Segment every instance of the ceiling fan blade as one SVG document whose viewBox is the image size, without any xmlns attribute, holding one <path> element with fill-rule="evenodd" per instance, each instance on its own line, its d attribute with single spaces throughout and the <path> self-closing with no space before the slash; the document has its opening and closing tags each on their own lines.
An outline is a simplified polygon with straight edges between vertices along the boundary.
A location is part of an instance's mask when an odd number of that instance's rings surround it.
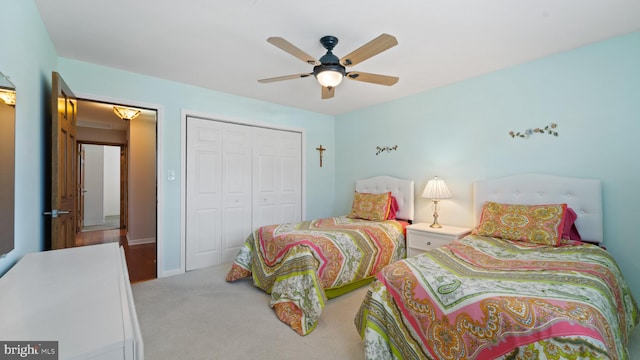
<svg viewBox="0 0 640 360">
<path fill-rule="evenodd" d="M 341 58 L 340 62 L 344 66 L 351 66 L 364 61 L 398 44 L 397 40 L 394 36 L 386 34 L 382 34 L 349 54 Z"/>
<path fill-rule="evenodd" d="M 302 74 L 297 74 L 282 76 L 270 78 L 262 79 L 258 80 L 258 82 L 263 83 L 268 83 L 280 81 L 293 79 L 304 78 L 313 75 L 312 73 L 306 73 Z"/>
<path fill-rule="evenodd" d="M 266 41 L 290 54 L 309 64 L 314 65 L 320 65 L 320 62 L 283 38 L 279 37 L 269 37 Z"/>
<path fill-rule="evenodd" d="M 371 83 L 389 86 L 396 84 L 400 78 L 394 76 L 390 76 L 375 74 L 360 72 L 353 71 L 348 73 L 344 76 L 349 79 L 354 80 Z"/>
<path fill-rule="evenodd" d="M 331 88 L 322 86 L 322 99 L 328 99 L 334 97 L 335 91 L 335 87 L 331 87 Z"/>
</svg>

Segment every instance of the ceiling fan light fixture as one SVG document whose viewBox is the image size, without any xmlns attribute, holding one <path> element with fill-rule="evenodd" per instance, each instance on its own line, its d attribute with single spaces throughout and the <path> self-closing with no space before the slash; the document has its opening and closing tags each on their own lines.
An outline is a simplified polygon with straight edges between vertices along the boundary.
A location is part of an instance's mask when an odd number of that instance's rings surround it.
<svg viewBox="0 0 640 360">
<path fill-rule="evenodd" d="M 269 83 L 278 81 L 303 78 L 313 75 L 322 87 L 321 98 L 326 99 L 334 98 L 334 88 L 340 84 L 346 75 L 351 80 L 389 86 L 393 85 L 398 82 L 398 77 L 360 72 L 346 72 L 346 68 L 355 65 L 397 45 L 397 39 L 389 34 L 382 34 L 340 59 L 332 51 L 338 43 L 338 37 L 328 35 L 321 38 L 320 42 L 327 52 L 318 60 L 281 37 L 268 37 L 268 42 L 301 60 L 307 64 L 314 65 L 312 72 L 267 78 L 258 80 L 259 83 Z"/>
<path fill-rule="evenodd" d="M 335 87 L 340 84 L 344 76 L 339 72 L 331 70 L 325 70 L 325 71 L 318 73 L 316 77 L 318 81 L 322 86 L 327 87 Z"/>
<path fill-rule="evenodd" d="M 141 114 L 141 110 L 132 108 L 118 106 L 114 106 L 113 109 L 114 114 L 123 120 L 128 121 L 132 120 L 139 116 Z"/>
<path fill-rule="evenodd" d="M 330 64 L 326 65 L 319 65 L 314 68 L 314 74 L 317 80 L 323 87 L 327 87 L 331 88 L 335 87 L 340 84 L 345 74 L 345 70 L 344 67 L 338 64 Z"/>
</svg>

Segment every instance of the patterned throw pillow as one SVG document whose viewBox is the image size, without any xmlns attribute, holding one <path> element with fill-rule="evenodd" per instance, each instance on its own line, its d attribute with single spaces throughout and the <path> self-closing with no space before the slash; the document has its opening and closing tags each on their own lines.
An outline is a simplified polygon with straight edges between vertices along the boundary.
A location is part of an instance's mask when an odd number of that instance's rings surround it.
<svg viewBox="0 0 640 360">
<path fill-rule="evenodd" d="M 564 226 L 564 214 L 567 204 L 533 205 L 503 204 L 491 202 L 486 202 L 482 211 L 480 225 L 474 230 L 474 234 L 538 244 L 556 246 L 560 244 Z"/>
<path fill-rule="evenodd" d="M 351 211 L 347 217 L 352 218 L 379 221 L 386 220 L 389 212 L 391 202 L 390 200 L 391 196 L 390 192 L 379 194 L 363 193 L 355 192 Z"/>
</svg>

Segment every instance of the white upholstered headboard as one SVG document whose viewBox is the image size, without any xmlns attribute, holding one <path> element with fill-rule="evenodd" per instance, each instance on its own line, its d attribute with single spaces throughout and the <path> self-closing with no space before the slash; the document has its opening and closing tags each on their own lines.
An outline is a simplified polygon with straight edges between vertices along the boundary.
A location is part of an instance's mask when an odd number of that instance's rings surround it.
<svg viewBox="0 0 640 360">
<path fill-rule="evenodd" d="M 414 221 L 414 182 L 415 181 L 388 176 L 378 176 L 366 179 L 357 180 L 355 190 L 362 193 L 372 193 L 376 194 L 390 192 L 396 197 L 399 206 L 399 210 L 396 216 L 398 219 Z"/>
<path fill-rule="evenodd" d="M 538 174 L 523 174 L 477 181 L 474 184 L 474 227 L 479 223 L 483 205 L 487 200 L 500 203 L 533 205 L 538 204 L 552 204 L 565 203 L 575 211 L 578 216 L 575 224 L 583 240 L 598 243 L 603 242 L 603 218 L 601 184 L 600 180 L 575 178 Z"/>
</svg>

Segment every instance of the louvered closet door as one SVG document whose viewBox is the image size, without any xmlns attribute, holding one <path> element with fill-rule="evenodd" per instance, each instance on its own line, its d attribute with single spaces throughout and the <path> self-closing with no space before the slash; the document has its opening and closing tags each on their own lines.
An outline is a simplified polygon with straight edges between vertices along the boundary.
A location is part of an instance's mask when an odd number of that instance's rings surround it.
<svg viewBox="0 0 640 360">
<path fill-rule="evenodd" d="M 251 127 L 194 118 L 188 118 L 187 127 L 187 186 L 186 269 L 191 270 L 230 261 L 234 259 L 247 236 L 251 233 L 251 181 Z"/>
<path fill-rule="evenodd" d="M 255 128 L 254 133 L 253 164 L 253 228 L 266 225 L 301 221 L 301 187 L 301 133 L 261 128 Z"/>
</svg>

